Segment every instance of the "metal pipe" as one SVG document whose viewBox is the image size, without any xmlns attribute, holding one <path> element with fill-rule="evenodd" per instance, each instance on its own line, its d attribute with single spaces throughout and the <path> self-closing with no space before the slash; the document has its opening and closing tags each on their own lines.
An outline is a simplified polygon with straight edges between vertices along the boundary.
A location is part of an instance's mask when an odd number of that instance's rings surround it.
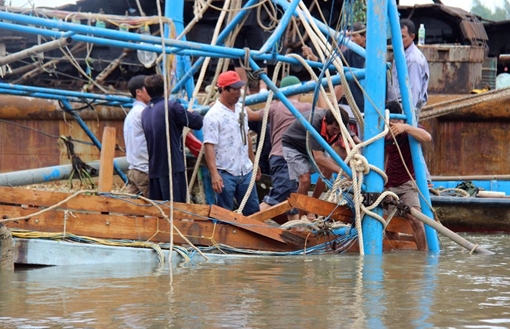
<svg viewBox="0 0 510 329">
<path fill-rule="evenodd" d="M 51 94 L 60 96 L 71 97 L 75 97 L 82 100 L 92 101 L 93 100 L 106 101 L 117 102 L 120 104 L 132 104 L 134 100 L 130 97 L 111 95 L 89 93 L 47 88 L 31 86 L 19 85 L 12 84 L 0 82 L 0 89 L 23 91 L 29 93 L 38 93 Z"/>
<path fill-rule="evenodd" d="M 386 28 L 388 0 L 375 0 L 367 2 L 367 17 L 366 50 L 371 56 L 366 59 L 366 66 L 367 72 L 370 72 L 370 79 L 365 79 L 365 89 L 367 93 L 372 101 L 366 100 L 364 112 L 365 123 L 364 137 L 368 140 L 380 134 L 384 129 L 384 120 L 382 120 L 380 110 L 385 108 L 385 88 L 380 86 L 386 86 Z M 363 247 L 365 255 L 378 255 L 382 254 L 383 248 L 383 228 L 381 223 L 376 219 L 369 215 L 365 215 L 362 221 Z M 368 145 L 364 151 L 367 161 L 381 169 L 384 169 L 384 138 L 381 138 Z M 370 171 L 365 177 L 366 193 L 379 193 L 383 191 L 384 187 L 383 179 L 379 174 L 374 171 Z M 381 217 L 383 212 L 381 207 L 377 207 L 374 212 Z"/>
<path fill-rule="evenodd" d="M 63 108 L 66 111 L 72 115 L 74 119 L 80 126 L 89 137 L 97 148 L 101 150 L 102 146 L 100 142 L 99 141 L 86 124 L 72 107 L 70 103 L 66 100 L 62 100 Z M 128 181 L 127 177 L 121 169 L 114 162 L 114 169 L 117 174 L 121 177 L 124 182 Z"/>
<path fill-rule="evenodd" d="M 280 19 L 279 23 L 271 35 L 265 43 L 260 50 L 261 53 L 265 53 L 270 51 L 273 46 L 277 44 L 282 35 L 285 31 L 301 0 L 293 0 L 289 5 L 288 9 L 285 10 L 284 15 Z"/>
<path fill-rule="evenodd" d="M 455 233 L 422 213 L 415 209 L 411 207 L 411 214 L 416 218 L 421 221 L 428 226 L 434 228 L 438 232 L 442 234 L 461 246 L 465 248 L 471 252 L 487 255 L 492 255 L 495 253 L 488 250 L 470 242 Z"/>
<path fill-rule="evenodd" d="M 72 37 L 64 37 L 39 45 L 26 49 L 16 53 L 11 54 L 0 59 L 0 66 L 2 66 L 22 59 L 27 57 L 34 56 L 40 53 L 67 46 L 72 43 Z"/>
<path fill-rule="evenodd" d="M 123 32 L 106 29 L 88 27 L 88 29 L 95 29 L 91 34 L 103 35 L 107 31 L 108 37 L 120 37 L 117 40 L 78 34 L 73 35 L 73 40 L 81 42 L 92 43 L 104 46 L 122 48 L 126 48 L 161 53 L 162 49 L 161 45 L 142 44 L 134 42 L 122 41 L 118 41 L 124 39 L 133 39 L 140 40 L 140 35 L 128 32 Z M 166 39 L 165 43 L 177 48 L 167 47 L 165 49 L 167 54 L 171 54 L 181 50 L 180 54 L 187 55 L 202 56 L 206 55 L 215 58 L 238 58 L 244 56 L 244 51 L 240 49 L 208 45 L 195 42 Z M 0 29 L 13 30 L 18 32 L 43 35 L 49 37 L 62 37 L 62 32 L 49 29 L 41 29 L 33 27 L 9 23 L 0 22 Z M 275 56 L 272 54 L 261 54 L 258 52 L 252 52 L 253 58 L 259 60 L 275 60 L 298 65 L 302 64 L 298 60 L 281 55 Z M 63 23 L 54 23 L 55 21 L 36 18 L 32 17 L 28 24 L 37 24 L 49 27 L 54 28 Z M 325 66 L 321 63 L 309 61 L 310 66 L 321 69 Z M 5 12 L 0 12 L 0 19 L 4 18 Z M 32 22 L 32 19 L 36 19 L 37 23 Z M 156 39 L 161 41 L 161 38 L 151 37 Z M 332 65 L 328 68 L 335 69 Z M 147 42 L 147 40 L 141 40 L 141 42 Z M 22 14 L 17 16 L 25 17 Z M 66 25 L 75 25 L 68 23 Z M 149 38 L 147 35 L 143 38 Z M 131 37 L 124 37 L 128 35 Z"/>
<path fill-rule="evenodd" d="M 500 180 L 505 181 L 510 180 L 510 175 L 467 175 L 465 176 L 431 176 L 432 181 L 465 181 L 486 180 Z"/>
<path fill-rule="evenodd" d="M 41 168 L 10 172 L 0 174 L 0 186 L 22 186 L 26 185 L 46 183 L 54 181 L 65 180 L 69 178 L 72 170 L 72 164 L 67 165 L 63 165 Z M 121 170 L 126 171 L 129 165 L 125 157 L 114 158 L 114 162 Z M 99 171 L 100 161 L 88 162 L 87 164 Z M 94 177 L 98 175 L 90 175 Z"/>
<path fill-rule="evenodd" d="M 390 19 L 390 24 L 392 35 L 392 43 L 394 51 L 395 61 L 402 100 L 404 111 L 408 123 L 416 127 L 417 125 L 417 119 L 415 115 L 410 89 L 408 74 L 407 64 L 404 51 L 399 16 L 395 0 L 388 1 L 388 15 Z M 425 163 L 420 143 L 413 137 L 409 136 L 410 145 L 417 186 L 420 192 L 420 201 L 422 212 L 427 216 L 434 218 L 431 207 L 431 203 L 425 171 Z M 425 224 L 425 230 L 429 252 L 440 252 L 440 247 L 437 232 Z"/>
</svg>

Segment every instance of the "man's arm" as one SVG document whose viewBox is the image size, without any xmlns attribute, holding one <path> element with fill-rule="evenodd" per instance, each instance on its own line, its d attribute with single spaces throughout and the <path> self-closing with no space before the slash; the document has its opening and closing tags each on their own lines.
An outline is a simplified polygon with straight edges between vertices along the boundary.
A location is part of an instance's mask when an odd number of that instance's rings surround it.
<svg viewBox="0 0 510 329">
<path fill-rule="evenodd" d="M 191 111 L 193 110 L 187 111 L 180 103 L 176 102 L 173 105 L 175 112 L 177 121 L 181 126 L 185 126 L 191 129 L 198 130 L 202 128 L 203 124 L 203 117 L 197 112 Z M 169 106 L 171 105 L 169 102 Z"/>
<path fill-rule="evenodd" d="M 312 150 L 313 157 L 316 162 L 318 166 L 322 167 L 332 172 L 333 173 L 338 173 L 341 169 L 331 157 L 326 157 L 323 152 L 324 151 Z"/>
<path fill-rule="evenodd" d="M 408 64 L 408 71 L 410 86 L 412 97 L 413 106 L 413 110 L 416 109 L 417 105 L 420 101 L 421 88 L 422 84 L 421 78 L 422 74 L 422 69 L 418 63 L 412 63 Z"/>
<path fill-rule="evenodd" d="M 263 120 L 264 110 L 255 111 L 248 107 L 245 107 L 245 109 L 247 113 L 248 121 L 261 121 Z"/>
<path fill-rule="evenodd" d="M 250 132 L 246 133 L 246 138 L 248 145 L 248 155 L 253 164 L 255 164 L 255 156 L 252 144 L 251 142 L 251 138 L 249 133 Z M 261 177 L 261 171 L 259 166 L 256 175 L 256 180 L 259 180 Z"/>
<path fill-rule="evenodd" d="M 432 138 L 430 134 L 425 130 L 421 128 L 412 126 L 408 124 L 404 123 L 390 123 L 390 128 L 394 135 L 396 136 L 400 134 L 405 132 L 415 138 L 418 142 L 423 143 L 427 143 L 432 141 Z"/>
<path fill-rule="evenodd" d="M 223 186 L 223 182 L 221 177 L 218 172 L 216 165 L 215 158 L 214 145 L 210 143 L 204 143 L 204 150 L 206 161 L 206 163 L 211 175 L 211 181 L 213 190 L 217 193 L 221 193 Z"/>
</svg>

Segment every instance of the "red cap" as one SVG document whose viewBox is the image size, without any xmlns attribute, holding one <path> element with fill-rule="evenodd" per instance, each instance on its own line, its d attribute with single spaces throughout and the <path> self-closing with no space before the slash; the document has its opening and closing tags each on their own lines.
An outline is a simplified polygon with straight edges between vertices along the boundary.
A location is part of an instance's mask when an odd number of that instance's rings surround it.
<svg viewBox="0 0 510 329">
<path fill-rule="evenodd" d="M 221 88 L 225 87 L 240 88 L 244 86 L 245 84 L 240 78 L 238 74 L 234 71 L 228 71 L 221 73 L 218 78 L 217 85 L 217 86 Z"/>
</svg>

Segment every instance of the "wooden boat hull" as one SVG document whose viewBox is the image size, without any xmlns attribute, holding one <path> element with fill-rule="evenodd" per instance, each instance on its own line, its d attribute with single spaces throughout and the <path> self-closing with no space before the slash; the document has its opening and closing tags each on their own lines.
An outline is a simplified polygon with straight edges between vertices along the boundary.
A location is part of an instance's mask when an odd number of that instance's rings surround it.
<svg viewBox="0 0 510 329">
<path fill-rule="evenodd" d="M 174 245 L 206 247 L 216 246 L 220 250 L 232 249 L 277 252 L 298 252 L 324 243 L 324 252 L 358 251 L 357 242 L 348 244 L 342 248 L 334 240 L 338 237 L 329 232 L 322 232 L 318 234 L 309 231 L 302 232 L 296 229 L 284 230 L 265 221 L 283 215 L 291 208 L 298 208 L 348 224 L 352 223 L 352 211 L 347 207 L 297 194 L 292 194 L 288 201 L 248 217 L 224 209 L 214 205 L 206 205 L 174 203 L 172 208 L 168 202 L 158 203 L 159 207 L 170 217 L 166 218 L 154 205 L 140 199 L 123 197 L 108 193 L 100 195 L 89 193 L 73 195 L 67 193 L 33 190 L 18 188 L 0 187 L 0 212 L 4 220 L 22 217 L 27 219 L 5 222 L 8 228 L 20 237 L 24 236 L 22 230 L 30 232 L 39 232 L 41 238 L 50 233 L 55 234 L 110 240 L 146 241 L 158 244 L 170 242 L 171 227 L 170 222 L 174 224 L 173 241 Z M 394 217 L 387 229 L 384 250 L 405 249 L 416 250 L 416 245 L 412 236 L 412 229 L 407 220 Z M 43 213 L 35 214 L 46 208 L 52 208 Z"/>
</svg>

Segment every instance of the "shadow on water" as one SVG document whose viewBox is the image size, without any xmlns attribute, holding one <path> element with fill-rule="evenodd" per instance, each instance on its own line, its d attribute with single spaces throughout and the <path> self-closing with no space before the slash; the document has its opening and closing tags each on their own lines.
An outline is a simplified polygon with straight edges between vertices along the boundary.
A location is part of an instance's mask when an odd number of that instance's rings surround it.
<svg viewBox="0 0 510 329">
<path fill-rule="evenodd" d="M 168 265 L 161 267 L 150 267 L 139 265 L 52 267 L 0 273 L 0 320 L 2 328 L 112 328 L 259 328 L 263 327 L 280 328 L 294 327 L 305 328 L 426 328 L 434 327 L 503 328 L 510 326 L 510 278 L 508 269 L 510 237 L 504 235 L 468 235 L 470 240 L 496 252 L 493 256 L 472 255 L 448 241 L 443 240 L 443 250 L 439 255 L 416 252 L 393 252 L 381 256 L 333 255 L 298 257 L 219 257 L 207 262 L 180 264 L 169 271 Z"/>
</svg>

